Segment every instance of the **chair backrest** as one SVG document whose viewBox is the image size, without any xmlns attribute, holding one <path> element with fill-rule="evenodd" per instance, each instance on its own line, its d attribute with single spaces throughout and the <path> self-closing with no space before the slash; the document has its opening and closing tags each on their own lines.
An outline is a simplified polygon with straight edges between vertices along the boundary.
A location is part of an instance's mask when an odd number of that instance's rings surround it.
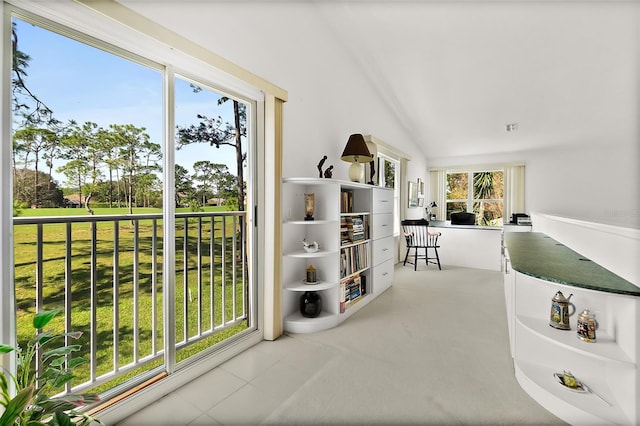
<svg viewBox="0 0 640 426">
<path fill-rule="evenodd" d="M 451 213 L 450 218 L 451 216 L 451 225 L 475 225 L 476 217 L 475 213 L 463 212 L 457 212 L 455 213 Z"/>
<path fill-rule="evenodd" d="M 401 224 L 406 241 L 407 247 L 428 247 L 429 243 L 428 226 L 429 222 L 425 219 L 407 219 L 401 221 Z"/>
</svg>

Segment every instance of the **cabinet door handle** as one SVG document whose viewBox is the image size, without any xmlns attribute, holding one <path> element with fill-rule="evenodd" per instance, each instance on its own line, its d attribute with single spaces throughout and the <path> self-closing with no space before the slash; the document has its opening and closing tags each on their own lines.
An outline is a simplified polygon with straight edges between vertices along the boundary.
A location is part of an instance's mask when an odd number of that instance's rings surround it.
<svg viewBox="0 0 640 426">
<path fill-rule="evenodd" d="M 388 248 L 384 248 L 382 251 L 384 252 L 390 250 Z"/>
<path fill-rule="evenodd" d="M 387 227 L 388 225 L 389 224 L 385 224 L 381 225 L 381 227 Z"/>
<path fill-rule="evenodd" d="M 507 258 L 505 258 L 505 274 L 510 274 L 510 270 L 509 270 L 508 266 L 510 262 L 511 261 Z"/>
<path fill-rule="evenodd" d="M 386 272 L 381 275 L 385 276 L 389 274 L 388 273 Z"/>
</svg>

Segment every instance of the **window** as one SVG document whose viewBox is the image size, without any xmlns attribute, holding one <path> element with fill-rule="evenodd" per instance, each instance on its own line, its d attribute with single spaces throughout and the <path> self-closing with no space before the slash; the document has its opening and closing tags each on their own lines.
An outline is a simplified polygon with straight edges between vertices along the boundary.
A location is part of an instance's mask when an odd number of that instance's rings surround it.
<svg viewBox="0 0 640 426">
<path fill-rule="evenodd" d="M 132 387 L 161 372 L 170 373 L 245 336 L 258 333 L 255 253 L 258 228 L 252 225 L 256 196 L 256 100 L 213 88 L 213 83 L 174 75 L 173 69 L 53 23 L 37 25 L 28 18 L 13 17 L 14 72 L 12 86 L 12 188 L 16 202 L 13 212 L 13 271 L 15 295 L 3 287 L 2 298 L 14 297 L 18 313 L 2 311 L 3 316 L 16 315 L 17 341 L 21 344 L 31 336 L 34 313 L 59 308 L 62 312 L 48 325 L 58 330 L 83 332 L 79 354 L 89 362 L 78 368 L 67 392 L 86 389 L 109 396 Z"/>
<path fill-rule="evenodd" d="M 473 212 L 476 216 L 476 224 L 487 226 L 503 226 L 504 184 L 502 170 L 477 170 L 475 171 L 452 171 L 446 173 L 446 219 L 450 221 L 451 213 L 460 212 Z"/>
</svg>

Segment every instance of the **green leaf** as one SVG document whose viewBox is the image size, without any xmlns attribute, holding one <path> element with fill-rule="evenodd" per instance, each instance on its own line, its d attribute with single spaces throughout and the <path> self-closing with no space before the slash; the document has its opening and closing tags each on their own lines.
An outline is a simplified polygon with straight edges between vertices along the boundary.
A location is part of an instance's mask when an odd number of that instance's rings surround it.
<svg viewBox="0 0 640 426">
<path fill-rule="evenodd" d="M 47 368 L 42 375 L 41 374 L 38 378 L 39 381 L 48 381 L 54 378 L 58 375 L 60 371 L 59 369 L 51 368 Z"/>
<path fill-rule="evenodd" d="M 51 367 L 58 367 L 63 366 L 66 360 L 66 356 L 61 356 L 51 361 L 50 364 Z"/>
<path fill-rule="evenodd" d="M 88 363 L 89 361 L 84 358 L 79 357 L 77 358 L 73 358 L 69 361 L 68 366 L 69 369 L 72 369 L 80 365 Z"/>
<path fill-rule="evenodd" d="M 46 311 L 38 313 L 34 316 L 33 325 L 34 329 L 40 329 L 45 327 L 51 320 L 61 310 L 57 309 L 56 310 Z"/>
<path fill-rule="evenodd" d="M 0 344 L 0 352 L 1 354 L 8 353 L 16 349 L 14 347 L 2 344 Z"/>
<path fill-rule="evenodd" d="M 53 349 L 44 353 L 42 357 L 42 362 L 46 361 L 50 358 L 55 357 L 62 355 L 66 355 L 80 350 L 82 345 L 69 345 L 71 346 L 66 346 L 58 348 Z"/>
<path fill-rule="evenodd" d="M 5 374 L 4 373 L 0 373 L 0 403 L 4 408 L 8 404 L 11 398 L 10 399 L 9 390 L 9 382 Z"/>
<path fill-rule="evenodd" d="M 0 418 L 0 425 L 10 425 L 14 424 L 15 420 L 20 416 L 25 409 L 29 403 L 32 397 L 33 391 L 33 387 L 27 387 L 19 392 L 7 405 L 4 412 Z"/>
<path fill-rule="evenodd" d="M 46 414 L 50 414 L 54 413 L 58 411 L 65 411 L 73 409 L 78 407 L 76 405 L 56 398 L 57 399 L 50 399 L 40 402 L 39 406 L 43 408 Z"/>
<path fill-rule="evenodd" d="M 73 378 L 75 376 L 71 373 L 66 372 L 61 374 L 61 375 L 57 377 L 52 385 L 54 389 L 62 386 Z"/>
<path fill-rule="evenodd" d="M 68 415 L 62 412 L 56 412 L 54 417 L 51 422 L 51 425 L 66 426 L 72 426 L 76 424 L 74 423 Z"/>
<path fill-rule="evenodd" d="M 51 331 L 44 331 L 35 336 L 33 340 L 34 344 L 41 343 L 39 344 L 44 344 L 48 341 L 55 337 Z"/>
</svg>

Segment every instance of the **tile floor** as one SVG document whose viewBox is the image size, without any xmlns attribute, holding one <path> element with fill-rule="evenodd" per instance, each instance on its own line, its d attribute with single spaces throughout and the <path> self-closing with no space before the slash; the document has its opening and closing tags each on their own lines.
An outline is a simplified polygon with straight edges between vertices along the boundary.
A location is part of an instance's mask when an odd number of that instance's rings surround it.
<svg viewBox="0 0 640 426">
<path fill-rule="evenodd" d="M 337 328 L 308 335 L 285 335 L 273 342 L 264 341 L 121 422 L 122 426 L 145 425 L 346 424 L 536 424 L 564 424 L 528 397 L 516 382 L 509 352 L 501 273 L 450 267 L 413 271 L 412 267 L 397 266 L 392 287 Z"/>
</svg>

